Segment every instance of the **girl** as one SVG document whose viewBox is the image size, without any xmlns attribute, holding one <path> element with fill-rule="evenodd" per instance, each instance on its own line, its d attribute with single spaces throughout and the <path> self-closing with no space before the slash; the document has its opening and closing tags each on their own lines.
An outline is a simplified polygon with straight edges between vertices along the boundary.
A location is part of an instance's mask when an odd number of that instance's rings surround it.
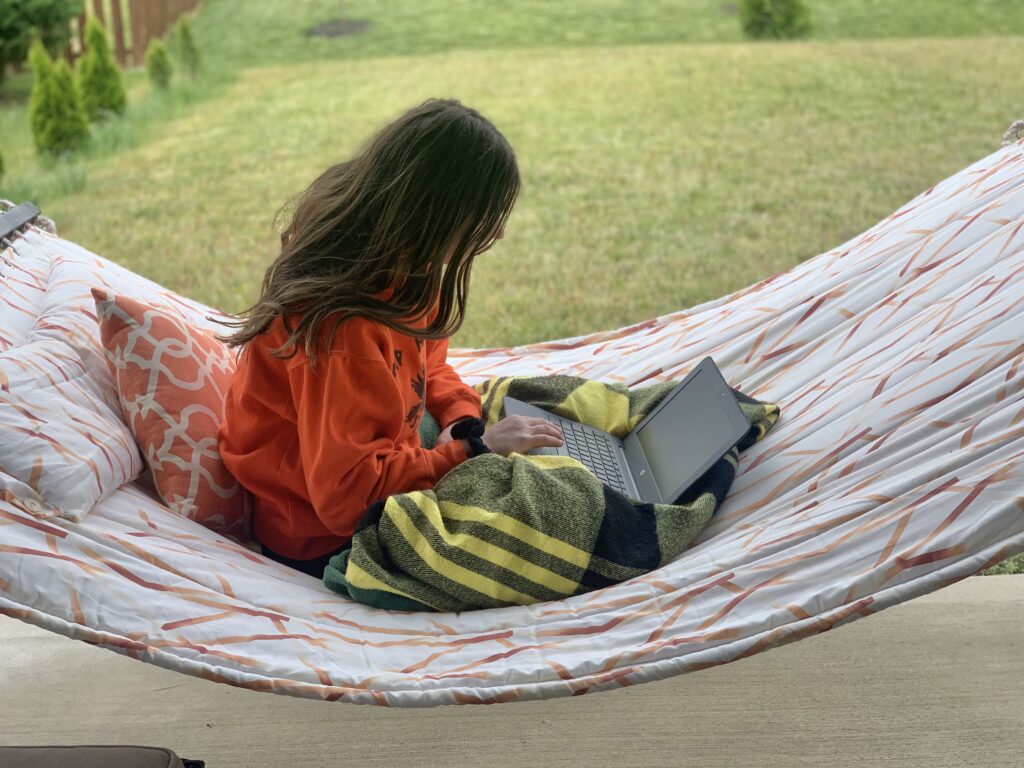
<svg viewBox="0 0 1024 768">
<path fill-rule="evenodd" d="M 411 110 L 378 133 L 355 159 L 329 167 L 300 195 L 290 225 L 283 231 L 281 252 L 265 273 L 259 300 L 242 314 L 237 333 L 219 339 L 231 346 L 243 346 L 227 395 L 217 446 L 227 468 L 255 498 L 254 532 L 266 556 L 320 578 L 329 559 L 349 543 L 361 516 L 369 504 L 393 494 L 430 488 L 449 470 L 478 451 L 505 454 L 561 444 L 561 431 L 547 421 L 517 416 L 505 418 L 482 434 L 482 442 L 452 438 L 453 425 L 464 419 L 481 419 L 481 399 L 446 362 L 448 339 L 463 323 L 472 260 L 499 239 L 521 186 L 515 154 L 503 135 L 485 117 L 453 100 L 430 100 Z M 417 433 L 425 407 L 443 429 L 434 449 L 423 449 Z"/>
</svg>

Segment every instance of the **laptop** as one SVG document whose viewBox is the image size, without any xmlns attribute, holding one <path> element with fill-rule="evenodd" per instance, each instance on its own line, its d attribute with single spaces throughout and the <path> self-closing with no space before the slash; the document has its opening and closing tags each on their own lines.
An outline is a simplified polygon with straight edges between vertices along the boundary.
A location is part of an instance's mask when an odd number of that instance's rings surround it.
<svg viewBox="0 0 1024 768">
<path fill-rule="evenodd" d="M 624 439 L 510 397 L 504 399 L 505 414 L 544 418 L 560 427 L 565 438 L 562 447 L 539 447 L 527 453 L 536 455 L 562 455 L 578 459 L 606 484 L 633 498 L 649 503 L 675 504 L 696 481 L 749 431 L 750 425 L 712 357 L 705 357 Z"/>
</svg>

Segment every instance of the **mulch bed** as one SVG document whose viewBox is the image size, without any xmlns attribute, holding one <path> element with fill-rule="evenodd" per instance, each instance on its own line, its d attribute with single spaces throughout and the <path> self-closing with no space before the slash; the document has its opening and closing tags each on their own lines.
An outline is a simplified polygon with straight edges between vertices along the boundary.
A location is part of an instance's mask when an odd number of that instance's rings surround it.
<svg viewBox="0 0 1024 768">
<path fill-rule="evenodd" d="M 369 21 L 356 19 L 339 19 L 331 20 L 310 28 L 306 31 L 306 35 L 310 37 L 316 36 L 335 37 L 360 34 L 369 26 Z"/>
</svg>

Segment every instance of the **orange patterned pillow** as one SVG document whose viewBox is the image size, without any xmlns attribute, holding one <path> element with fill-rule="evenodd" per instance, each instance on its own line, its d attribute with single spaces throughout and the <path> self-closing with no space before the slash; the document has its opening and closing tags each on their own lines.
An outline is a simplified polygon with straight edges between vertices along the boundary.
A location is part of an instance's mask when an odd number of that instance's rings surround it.
<svg viewBox="0 0 1024 768">
<path fill-rule="evenodd" d="M 102 342 L 116 385 L 124 416 L 150 470 L 155 488 L 167 507 L 214 530 L 238 538 L 246 539 L 251 497 L 223 465 L 217 446 L 217 433 L 223 417 L 224 397 L 236 364 L 234 355 L 209 332 L 191 326 L 173 308 L 159 309 L 93 287 Z"/>
</svg>

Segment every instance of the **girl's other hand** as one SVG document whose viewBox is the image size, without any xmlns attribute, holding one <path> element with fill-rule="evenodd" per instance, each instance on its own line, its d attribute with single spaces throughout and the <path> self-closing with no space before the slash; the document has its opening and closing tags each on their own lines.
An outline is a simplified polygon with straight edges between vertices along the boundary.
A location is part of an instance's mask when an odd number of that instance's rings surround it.
<svg viewBox="0 0 1024 768">
<path fill-rule="evenodd" d="M 563 443 L 562 432 L 559 427 L 544 419 L 517 415 L 505 417 L 485 431 L 481 441 L 493 452 L 505 456 L 513 452 L 525 453 L 534 448 L 543 447 L 560 447 Z"/>
<path fill-rule="evenodd" d="M 459 420 L 457 420 L 443 430 L 439 435 L 434 445 L 435 448 L 454 441 L 451 432 L 454 425 L 458 423 Z M 462 442 L 467 454 L 472 456 L 472 448 L 468 440 L 463 439 Z"/>
<path fill-rule="evenodd" d="M 435 446 L 440 446 L 453 440 L 451 433 L 452 428 L 454 425 L 454 423 L 444 429 L 440 434 L 435 442 Z"/>
</svg>

